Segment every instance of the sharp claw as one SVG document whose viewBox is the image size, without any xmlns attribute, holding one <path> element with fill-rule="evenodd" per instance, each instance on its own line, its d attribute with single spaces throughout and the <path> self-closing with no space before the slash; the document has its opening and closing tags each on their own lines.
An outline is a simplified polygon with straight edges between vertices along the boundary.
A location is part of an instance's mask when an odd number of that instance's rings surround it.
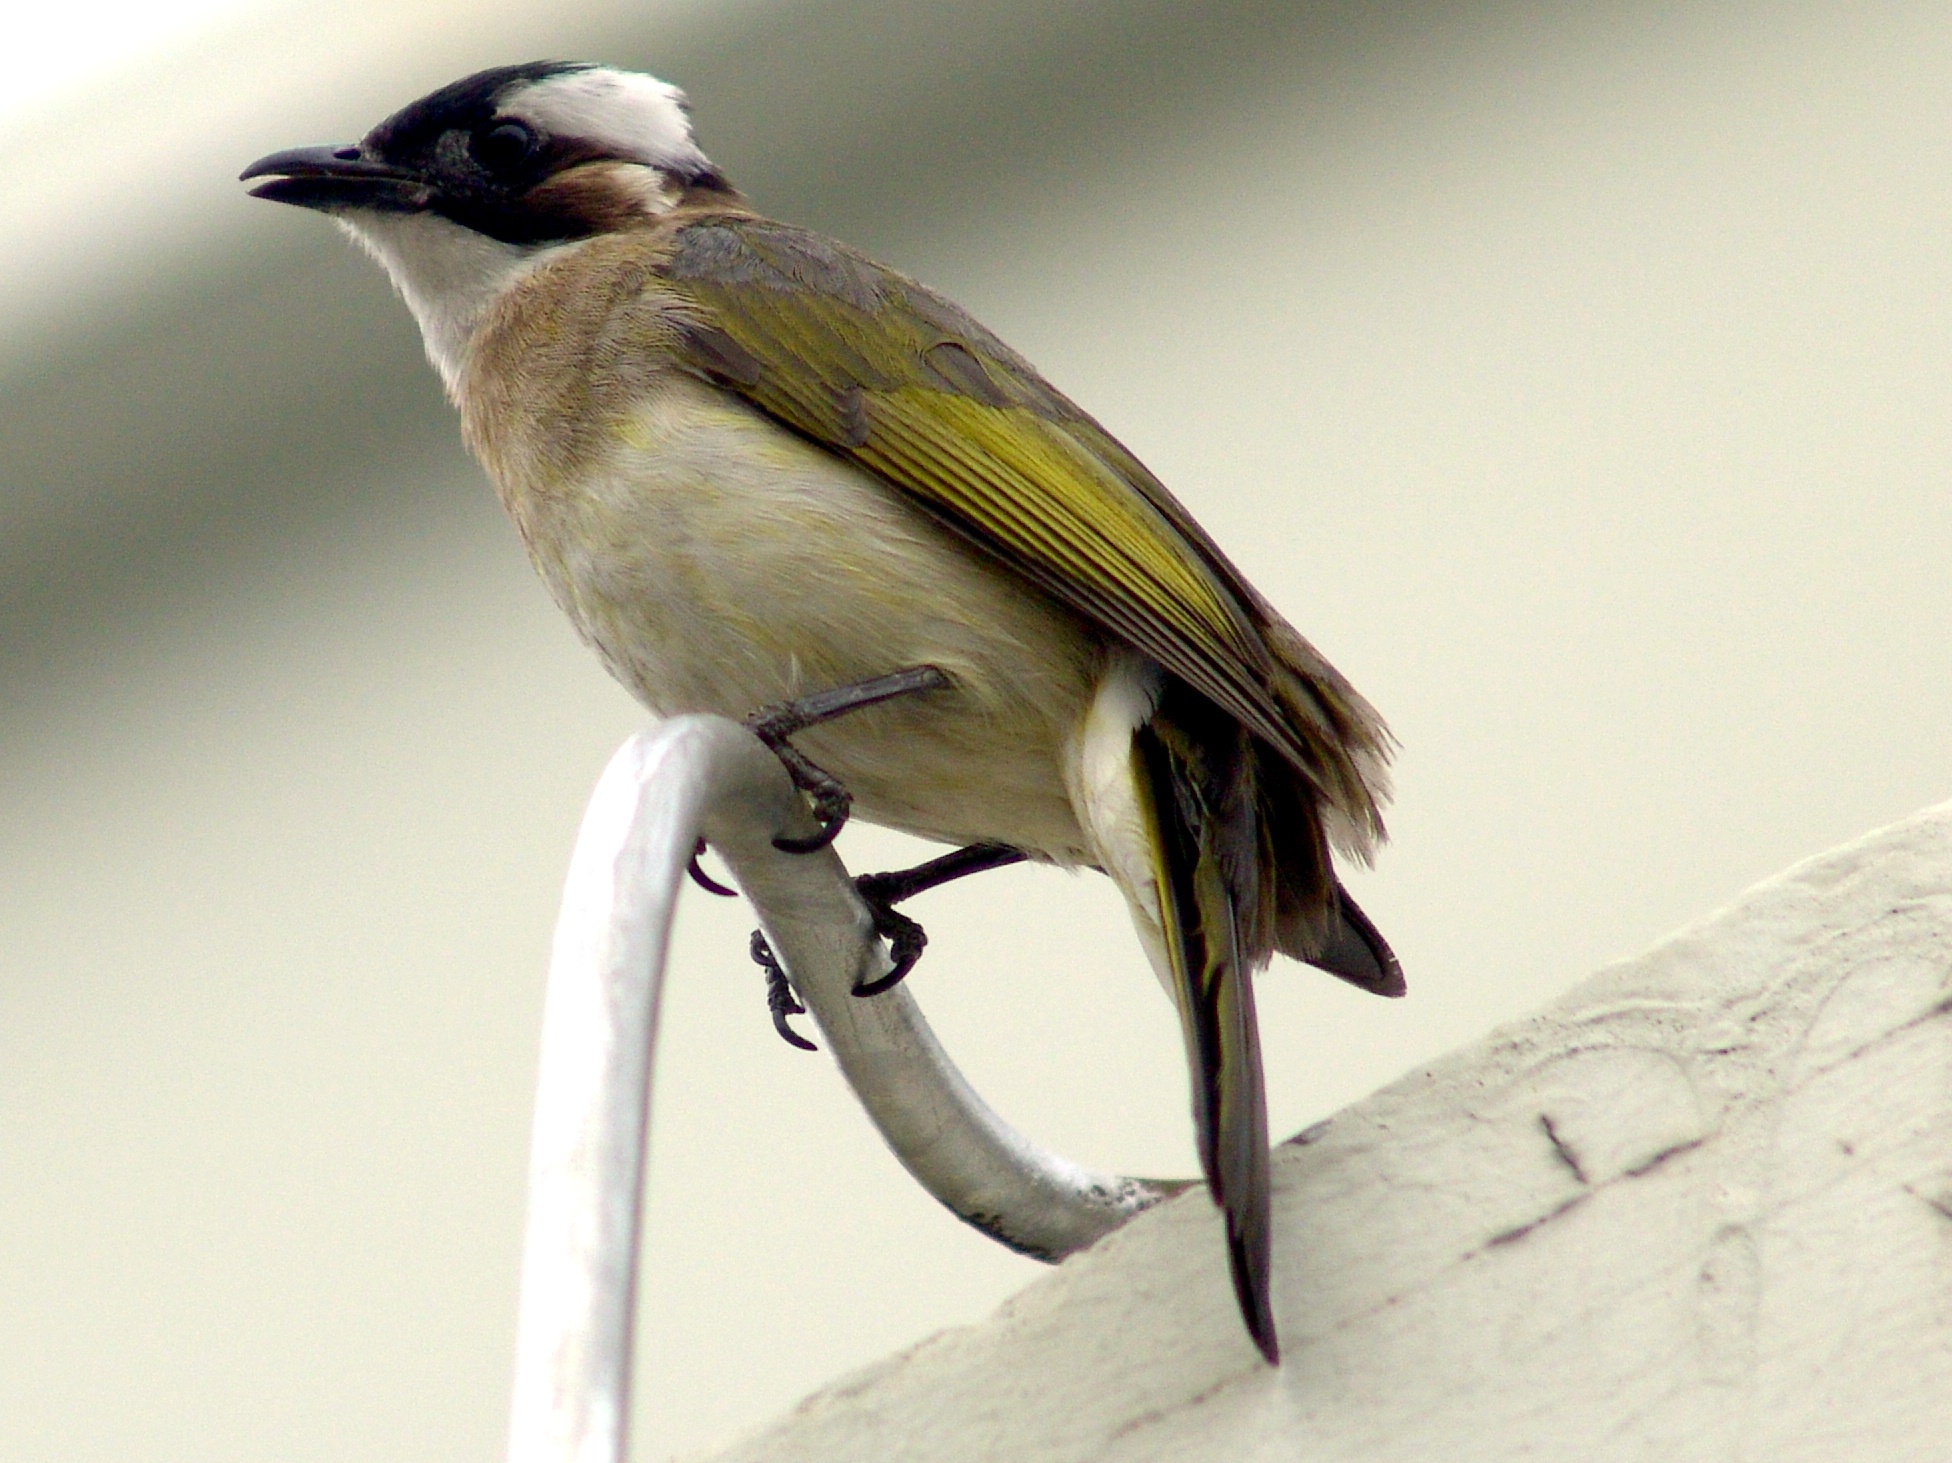
<svg viewBox="0 0 1952 1463">
<path fill-rule="evenodd" d="M 772 840 L 775 847 L 784 852 L 799 854 L 813 853 L 831 845 L 848 820 L 851 812 L 851 796 L 836 783 L 813 792 L 814 812 L 822 824 L 816 833 L 804 839 L 781 835 Z"/>
<path fill-rule="evenodd" d="M 777 835 L 772 841 L 774 847 L 780 851 L 792 854 L 810 854 L 828 847 L 832 844 L 847 820 L 844 816 L 823 821 L 818 832 L 804 839 Z"/>
<path fill-rule="evenodd" d="M 887 974 L 875 980 L 858 983 L 851 988 L 850 994 L 858 998 L 873 997 L 892 989 L 907 976 L 919 959 L 919 952 L 915 956 L 905 960 L 898 960 Z"/>
<path fill-rule="evenodd" d="M 696 884 L 709 893 L 723 897 L 737 897 L 737 891 L 720 884 L 703 871 L 699 861 L 706 848 L 705 840 L 700 838 L 687 865 L 687 873 Z"/>
<path fill-rule="evenodd" d="M 767 1004 L 776 1032 L 790 1045 L 805 1051 L 818 1051 L 817 1045 L 801 1035 L 790 1026 L 788 1018 L 793 1015 L 804 1014 L 806 1009 L 795 997 L 782 967 L 771 950 L 763 931 L 754 930 L 749 945 L 751 957 L 765 973 L 767 986 Z"/>
<path fill-rule="evenodd" d="M 787 1018 L 790 1013 L 775 1012 L 772 1019 L 775 1030 L 786 1043 L 795 1048 L 809 1052 L 819 1051 L 817 1044 L 801 1035 L 790 1026 Z"/>
</svg>

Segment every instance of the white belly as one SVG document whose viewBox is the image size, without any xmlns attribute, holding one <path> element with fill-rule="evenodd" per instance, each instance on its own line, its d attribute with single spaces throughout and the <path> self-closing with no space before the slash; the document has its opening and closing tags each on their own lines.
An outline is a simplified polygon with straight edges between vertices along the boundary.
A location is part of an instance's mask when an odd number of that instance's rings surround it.
<svg viewBox="0 0 1952 1463">
<path fill-rule="evenodd" d="M 957 687 L 858 712 L 796 737 L 796 744 L 848 787 L 863 818 L 949 842 L 1002 841 L 1065 863 L 1090 857 L 1065 789 L 1086 712 L 1105 663 L 1105 646 L 1084 621 L 975 551 L 867 474 L 782 430 L 742 403 L 689 378 L 675 377 L 618 429 L 608 461 L 581 482 L 507 496 L 544 579 L 615 676 L 660 715 L 697 710 L 740 716 L 760 706 L 920 664 L 938 665 Z"/>
</svg>

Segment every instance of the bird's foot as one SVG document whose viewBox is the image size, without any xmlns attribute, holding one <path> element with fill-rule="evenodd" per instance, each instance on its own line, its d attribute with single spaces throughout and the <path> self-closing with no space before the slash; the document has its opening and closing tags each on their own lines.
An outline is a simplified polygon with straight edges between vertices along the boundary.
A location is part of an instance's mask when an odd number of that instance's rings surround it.
<svg viewBox="0 0 1952 1463">
<path fill-rule="evenodd" d="M 858 982 L 850 993 L 858 997 L 872 997 L 893 988 L 916 966 L 927 944 L 927 933 L 918 922 L 892 908 L 896 903 L 960 877 L 1024 860 L 1023 852 L 1001 844 L 978 844 L 959 849 L 909 869 L 861 876 L 855 880 L 856 889 L 869 910 L 875 932 L 890 942 L 890 970 L 873 980 Z M 752 957 L 766 974 L 769 1010 L 780 1036 L 794 1046 L 810 1050 L 814 1047 L 789 1027 L 785 1017 L 805 1011 L 793 995 L 784 972 L 762 931 L 754 931 L 750 947 Z"/>
<path fill-rule="evenodd" d="M 857 982 L 850 993 L 865 998 L 887 991 L 900 982 L 919 961 L 928 940 L 922 925 L 893 909 L 891 904 L 861 888 L 872 875 L 855 881 L 867 905 L 876 934 L 889 941 L 890 969 L 877 979 Z M 793 993 L 784 970 L 762 930 L 753 931 L 749 948 L 752 959 L 760 966 L 766 977 L 768 1009 L 776 1031 L 787 1043 L 803 1050 L 816 1050 L 816 1046 L 793 1030 L 786 1018 L 806 1011 Z"/>
<path fill-rule="evenodd" d="M 789 1017 L 805 1013 L 806 1009 L 793 992 L 785 972 L 770 948 L 763 931 L 754 930 L 749 946 L 752 959 L 760 966 L 765 976 L 767 1006 L 776 1032 L 790 1045 L 805 1051 L 818 1051 L 816 1044 L 802 1036 L 790 1026 Z"/>
<path fill-rule="evenodd" d="M 926 931 L 918 922 L 894 909 L 891 902 L 879 898 L 862 888 L 866 878 L 855 881 L 869 910 L 877 933 L 889 942 L 890 969 L 878 978 L 857 981 L 850 993 L 857 997 L 870 997 L 889 991 L 909 974 L 922 956 L 927 943 Z"/>
<path fill-rule="evenodd" d="M 921 665 L 762 708 L 746 717 L 743 723 L 777 756 L 798 788 L 810 797 L 820 830 L 807 838 L 775 837 L 774 846 L 789 853 L 811 853 L 832 844 L 851 812 L 851 796 L 840 782 L 801 753 L 789 740 L 794 733 L 881 702 L 927 691 L 947 689 L 952 682 L 938 667 Z"/>
<path fill-rule="evenodd" d="M 919 960 L 928 941 L 921 924 L 893 909 L 894 905 L 924 891 L 967 875 L 1023 861 L 1025 854 L 1005 845 L 984 843 L 967 846 L 909 869 L 861 876 L 854 883 L 874 919 L 877 932 L 889 940 L 891 963 L 889 971 L 874 980 L 858 982 L 851 991 L 857 998 L 878 995 L 900 983 Z"/>
<path fill-rule="evenodd" d="M 785 767 L 795 786 L 808 796 L 819 827 L 815 833 L 804 838 L 778 835 L 771 841 L 779 851 L 797 854 L 813 853 L 831 845 L 850 816 L 852 799 L 846 788 L 830 774 L 815 764 L 782 736 L 774 739 L 759 731 L 760 737 Z"/>
</svg>

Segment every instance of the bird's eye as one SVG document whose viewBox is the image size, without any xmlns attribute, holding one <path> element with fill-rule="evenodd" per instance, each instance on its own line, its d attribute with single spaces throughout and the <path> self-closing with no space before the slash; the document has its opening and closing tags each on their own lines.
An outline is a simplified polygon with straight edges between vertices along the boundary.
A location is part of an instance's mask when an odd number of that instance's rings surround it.
<svg viewBox="0 0 1952 1463">
<path fill-rule="evenodd" d="M 537 139 L 532 131 L 520 122 L 504 120 L 474 133 L 469 147 L 477 162 L 492 173 L 507 173 L 520 166 L 534 151 Z"/>
</svg>

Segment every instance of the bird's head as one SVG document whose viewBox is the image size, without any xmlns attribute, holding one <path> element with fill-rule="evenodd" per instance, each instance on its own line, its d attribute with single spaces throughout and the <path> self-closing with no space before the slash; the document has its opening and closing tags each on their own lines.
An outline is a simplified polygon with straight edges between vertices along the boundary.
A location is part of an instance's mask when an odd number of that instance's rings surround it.
<svg viewBox="0 0 1952 1463">
<path fill-rule="evenodd" d="M 691 188 L 724 190 L 724 181 L 696 144 L 682 91 L 653 77 L 585 63 L 537 62 L 482 71 L 440 89 L 387 118 L 355 144 L 291 149 L 264 157 L 243 171 L 243 180 L 264 178 L 252 196 L 322 210 L 358 226 L 363 215 L 433 215 L 461 228 L 510 245 L 548 244 L 630 226 L 633 220 L 668 210 Z"/>
<path fill-rule="evenodd" d="M 638 228 L 701 193 L 732 204 L 736 198 L 694 139 L 685 100 L 679 89 L 654 77 L 586 63 L 536 62 L 482 71 L 440 89 L 388 117 L 357 143 L 291 149 L 264 157 L 243 171 L 242 180 L 262 179 L 251 195 L 326 212 L 344 226 L 384 265 L 421 324 L 431 355 L 452 388 L 468 334 L 493 296 L 547 255 L 591 236 Z"/>
</svg>

